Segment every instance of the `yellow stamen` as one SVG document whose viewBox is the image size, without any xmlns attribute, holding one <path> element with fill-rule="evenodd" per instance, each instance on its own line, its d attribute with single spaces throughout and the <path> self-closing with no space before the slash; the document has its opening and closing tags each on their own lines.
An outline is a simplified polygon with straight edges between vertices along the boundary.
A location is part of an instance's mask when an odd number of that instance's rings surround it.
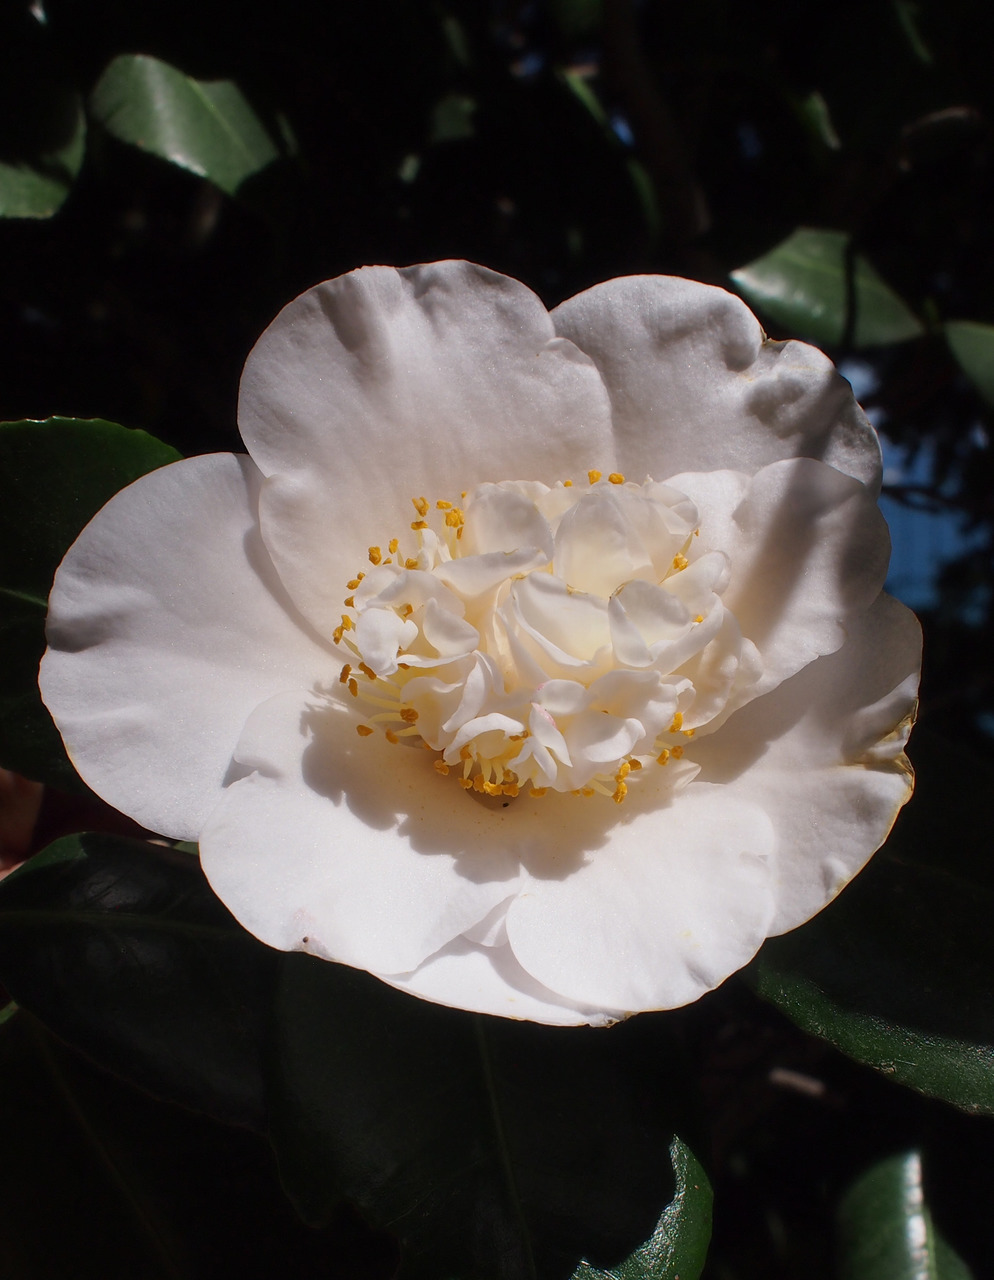
<svg viewBox="0 0 994 1280">
<path fill-rule="evenodd" d="M 352 671 L 351 665 L 347 662 L 343 667 L 340 674 L 339 679 L 341 683 L 346 684 Z"/>
<path fill-rule="evenodd" d="M 404 569 L 411 570 L 417 569 L 418 565 L 417 559 L 413 558 L 407 558 L 404 562 Z"/>
<path fill-rule="evenodd" d="M 358 669 L 371 680 L 376 680 L 377 678 L 376 674 L 371 667 L 370 667 L 364 662 L 360 662 L 358 665 Z"/>
<path fill-rule="evenodd" d="M 632 771 L 641 770 L 643 766 L 640 760 L 632 758 L 627 763 Z"/>
<path fill-rule="evenodd" d="M 429 507 L 428 501 L 423 497 L 412 498 L 412 502 L 419 516 L 424 516 L 428 513 Z"/>
<path fill-rule="evenodd" d="M 399 538 L 392 538 L 388 544 L 388 549 L 391 554 L 392 555 L 397 553 L 399 546 Z"/>
<path fill-rule="evenodd" d="M 359 572 L 354 579 L 348 581 L 346 585 L 348 590 L 353 590 L 357 589 L 365 575 L 363 572 Z"/>
<path fill-rule="evenodd" d="M 425 530 L 429 528 L 427 521 L 420 519 L 411 523 L 411 529 L 415 531 Z"/>
<path fill-rule="evenodd" d="M 677 554 L 673 559 L 672 566 L 675 571 L 681 571 L 686 568 L 689 563 L 688 558 L 681 554 Z"/>
<path fill-rule="evenodd" d="M 399 742 L 396 732 L 395 734 L 392 730 L 386 730 L 385 735 L 388 742 L 395 745 Z"/>
<path fill-rule="evenodd" d="M 344 605 L 348 608 L 355 608 L 355 603 L 354 596 L 350 595 L 344 599 Z"/>
<path fill-rule="evenodd" d="M 358 684 L 355 678 L 349 678 L 347 686 L 352 696 L 357 697 L 358 695 Z"/>
<path fill-rule="evenodd" d="M 368 557 L 370 561 L 374 566 L 380 564 L 382 559 L 382 549 L 378 546 L 370 546 L 368 549 Z"/>
<path fill-rule="evenodd" d="M 458 779 L 460 786 L 467 790 L 472 789 L 474 784 L 472 779 L 465 777 L 463 777 Z"/>
<path fill-rule="evenodd" d="M 657 757 L 657 763 L 661 765 L 666 765 L 670 757 L 671 753 L 668 749 L 664 748 Z"/>
<path fill-rule="evenodd" d="M 564 487 L 573 487 L 573 483 L 572 479 L 567 479 L 563 481 Z"/>
<path fill-rule="evenodd" d="M 668 730 L 669 733 L 675 733 L 681 730 L 683 722 L 683 717 L 681 712 L 675 712 L 672 722 Z"/>
<path fill-rule="evenodd" d="M 628 786 L 623 782 L 619 782 L 612 796 L 612 799 L 619 804 L 623 802 L 628 793 Z"/>
<path fill-rule="evenodd" d="M 683 736 L 690 738 L 694 737 L 696 731 L 693 728 L 682 730 Z"/>
<path fill-rule="evenodd" d="M 592 485 L 599 481 L 602 476 L 602 472 L 595 470 L 588 470 L 588 482 Z"/>
<path fill-rule="evenodd" d="M 399 713 L 400 717 L 406 724 L 414 724 L 418 719 L 418 713 L 416 709 L 409 707 L 403 707 Z"/>
<path fill-rule="evenodd" d="M 444 776 L 449 774 L 450 770 L 450 766 L 442 759 L 436 759 L 434 763 L 434 767 L 438 773 Z"/>
<path fill-rule="evenodd" d="M 353 629 L 353 623 L 351 618 L 347 615 L 343 614 L 341 620 L 341 626 L 344 631 L 349 631 Z"/>
<path fill-rule="evenodd" d="M 413 607 L 409 602 L 403 606 L 402 615 L 405 619 L 411 616 L 414 611 Z M 397 664 L 405 668 L 407 670 L 407 665 L 403 664 Z"/>
<path fill-rule="evenodd" d="M 446 500 L 440 499 L 436 501 L 436 508 L 440 510 L 448 510 L 452 508 L 453 504 Z"/>
<path fill-rule="evenodd" d="M 357 726 L 357 733 L 362 737 L 367 737 L 373 734 L 374 730 L 369 726 L 361 724 Z"/>
<path fill-rule="evenodd" d="M 620 473 L 610 473 L 608 477 L 610 483 L 616 485 L 621 485 L 625 483 L 625 477 Z"/>
<path fill-rule="evenodd" d="M 344 628 L 341 626 L 337 626 L 333 632 L 333 640 L 335 644 L 340 644 L 342 640 L 344 632 Z"/>
<path fill-rule="evenodd" d="M 672 749 L 672 754 L 674 758 L 678 759 L 682 758 L 685 749 L 681 746 L 677 746 Z"/>
<path fill-rule="evenodd" d="M 453 507 L 445 513 L 445 526 L 452 528 L 460 528 L 464 523 L 464 513 L 458 508 Z"/>
<path fill-rule="evenodd" d="M 530 788 L 530 796 L 537 798 L 540 798 L 546 795 L 548 788 L 544 787 Z"/>
<path fill-rule="evenodd" d="M 697 624 L 703 623 L 704 619 L 703 615 L 698 615 L 694 618 L 694 622 Z"/>
</svg>

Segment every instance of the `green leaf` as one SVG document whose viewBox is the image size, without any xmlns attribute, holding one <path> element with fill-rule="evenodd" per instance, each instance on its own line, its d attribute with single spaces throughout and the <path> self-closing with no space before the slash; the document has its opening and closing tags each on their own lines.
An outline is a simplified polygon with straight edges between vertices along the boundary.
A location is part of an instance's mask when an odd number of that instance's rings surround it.
<svg viewBox="0 0 994 1280">
<path fill-rule="evenodd" d="M 695 1164 L 676 1155 L 676 1175 L 694 1180 L 694 1197 L 676 1192 L 669 1154 L 676 1130 L 687 1126 L 688 1096 L 669 1019 L 646 1017 L 607 1030 L 547 1027 L 473 1015 L 416 1000 L 363 973 L 295 953 L 282 959 L 269 1070 L 271 1134 L 285 1188 L 306 1221 L 325 1223 L 341 1194 L 353 1201 L 372 1224 L 393 1230 L 411 1251 L 411 1275 L 476 1280 L 567 1280 L 581 1261 L 609 1272 L 641 1246 L 662 1253 L 654 1237 L 662 1205 L 679 1206 L 681 1245 L 690 1257 L 707 1233 L 706 1206 Z"/>
<path fill-rule="evenodd" d="M 66 96 L 58 119 L 54 121 L 48 137 L 34 154 L 16 159 L 6 157 L 0 161 L 0 216 L 15 218 L 49 218 L 61 207 L 82 165 L 85 151 L 86 127 L 81 100 L 75 94 Z"/>
<path fill-rule="evenodd" d="M 944 325 L 945 336 L 955 358 L 964 372 L 987 403 L 994 406 L 994 325 L 965 321 L 949 321 Z"/>
<path fill-rule="evenodd" d="M 0 981 L 15 1001 L 65 1041 L 105 1067 L 149 1091 L 221 1119 L 260 1127 L 264 1119 L 259 1048 L 262 1021 L 269 1004 L 275 954 L 247 935 L 211 893 L 196 859 L 171 849 L 112 836 L 86 834 L 59 839 L 0 883 Z"/>
<path fill-rule="evenodd" d="M 677 1137 L 670 1146 L 670 1156 L 675 1178 L 675 1188 L 673 1198 L 662 1214 L 652 1237 L 619 1266 L 607 1272 L 581 1262 L 572 1280 L 698 1280 L 705 1263 L 710 1238 L 712 1197 L 710 1184 L 702 1167 L 690 1149 Z"/>
<path fill-rule="evenodd" d="M 53 418 L 43 422 L 23 421 L 0 424 L 0 569 L 0 644 L 4 653 L 0 669 L 0 764 L 27 776 L 65 788 L 82 787 L 37 689 L 37 667 L 45 648 L 44 627 L 49 591 L 59 562 L 86 523 L 120 489 L 142 475 L 180 457 L 175 450 L 145 433 L 100 420 Z"/>
<path fill-rule="evenodd" d="M 839 1208 L 840 1246 L 839 1280 L 972 1280 L 969 1268 L 937 1232 L 925 1197 L 921 1155 L 915 1150 L 881 1160 L 860 1176 L 848 1189 Z"/>
<path fill-rule="evenodd" d="M 94 90 L 90 104 L 93 115 L 114 136 L 207 179 L 232 196 L 247 178 L 260 172 L 280 156 L 276 144 L 238 86 L 230 80 L 204 81 L 192 79 L 167 63 L 145 55 L 119 55 L 108 65 Z"/>
<path fill-rule="evenodd" d="M 848 316 L 846 256 L 849 238 L 840 231 L 800 228 L 768 253 L 729 274 L 747 301 L 775 323 L 804 338 L 827 345 L 839 345 L 846 333 Z M 925 331 L 917 318 L 862 255 L 854 256 L 854 299 L 856 314 L 852 340 L 857 349 L 892 344 L 918 337 Z"/>
<path fill-rule="evenodd" d="M 994 793 L 994 768 L 951 743 L 919 732 L 912 739 L 912 757 L 918 770 L 917 789 L 887 844 L 836 901 L 801 929 L 767 942 L 745 975 L 755 989 L 803 1028 L 896 1081 L 970 1111 L 994 1114 L 994 998 L 989 977 L 994 970 L 994 866 L 988 856 L 990 795 Z"/>
</svg>

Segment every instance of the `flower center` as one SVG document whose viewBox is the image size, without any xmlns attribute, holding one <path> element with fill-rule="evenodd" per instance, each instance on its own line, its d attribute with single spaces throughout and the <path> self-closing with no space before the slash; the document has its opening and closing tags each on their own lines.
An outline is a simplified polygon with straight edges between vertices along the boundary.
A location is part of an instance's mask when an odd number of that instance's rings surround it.
<svg viewBox="0 0 994 1280">
<path fill-rule="evenodd" d="M 513 481 L 481 485 L 455 502 L 416 497 L 410 531 L 368 551 L 369 567 L 351 579 L 335 641 L 351 655 L 339 678 L 366 713 L 356 729 L 362 737 L 381 732 L 390 743 L 425 747 L 435 753 L 438 774 L 455 774 L 463 788 L 491 796 L 541 795 L 550 790 L 623 799 L 648 767 L 665 767 L 668 786 L 683 787 L 698 771 L 684 753 L 689 738 L 712 721 L 727 701 L 728 664 L 716 650 L 729 617 L 719 598 L 728 577 L 726 556 L 700 547 L 697 509 L 686 496 L 663 482 L 629 483 L 620 475 L 590 471 L 586 485 Z"/>
</svg>

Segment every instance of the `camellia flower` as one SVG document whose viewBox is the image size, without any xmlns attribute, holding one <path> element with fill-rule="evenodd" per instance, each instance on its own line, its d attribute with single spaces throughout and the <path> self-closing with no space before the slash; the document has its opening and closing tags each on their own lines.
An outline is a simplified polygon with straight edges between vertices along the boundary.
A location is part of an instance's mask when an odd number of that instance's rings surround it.
<svg viewBox="0 0 994 1280">
<path fill-rule="evenodd" d="M 263 942 L 361 967 L 418 996 L 458 1007 L 552 1023 L 599 1023 L 692 1001 L 748 961 L 766 937 L 800 925 L 832 899 L 883 841 L 912 786 L 903 747 L 914 710 L 921 637 L 913 615 L 882 592 L 890 541 L 876 502 L 881 466 L 878 442 L 845 382 L 821 353 L 799 342 L 769 343 L 746 306 L 722 289 L 665 277 L 619 278 L 547 311 L 524 285 L 471 264 L 450 262 L 399 270 L 369 267 L 311 289 L 280 313 L 248 358 L 238 412 L 248 454 L 195 457 L 151 473 L 117 495 L 86 528 L 63 562 L 53 586 L 41 687 L 81 775 L 101 796 L 151 829 L 199 843 L 204 870 L 222 901 Z"/>
</svg>

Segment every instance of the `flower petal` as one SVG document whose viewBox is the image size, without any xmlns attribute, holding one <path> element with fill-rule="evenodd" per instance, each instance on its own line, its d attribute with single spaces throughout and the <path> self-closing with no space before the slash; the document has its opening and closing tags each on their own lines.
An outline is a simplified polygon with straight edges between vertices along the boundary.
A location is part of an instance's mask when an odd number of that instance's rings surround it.
<svg viewBox="0 0 994 1280">
<path fill-rule="evenodd" d="M 178 838 L 197 839 L 206 816 L 218 800 L 239 734 L 252 708 L 279 690 L 335 679 L 342 660 L 313 637 L 284 592 L 258 534 L 257 506 L 261 477 L 249 458 L 213 454 L 178 462 L 145 476 L 114 497 L 86 527 L 63 561 L 53 585 L 48 622 L 48 650 L 39 673 L 42 693 L 82 777 L 103 798 L 150 829 Z"/>
<path fill-rule="evenodd" d="M 434 770 L 432 759 L 423 749 L 389 744 L 379 735 L 360 737 L 349 714 L 335 703 L 288 693 L 265 702 L 249 719 L 235 755 L 249 774 L 230 785 L 201 835 L 201 860 L 212 887 L 245 927 L 269 945 L 286 950 L 301 950 L 377 972 L 407 972 L 478 922 L 513 891 L 519 874 L 517 860 L 486 832 L 491 815 Z"/>
<path fill-rule="evenodd" d="M 732 612 L 746 638 L 754 642 L 762 656 L 764 671 L 759 691 L 767 691 L 817 657 L 835 651 L 845 640 L 847 619 L 869 607 L 882 590 L 890 553 L 890 538 L 884 518 L 865 486 L 822 462 L 801 458 L 771 464 L 750 478 L 721 471 L 678 476 L 673 482 L 686 490 L 702 510 L 701 538 L 705 545 L 720 548 L 728 558 L 731 576 L 721 602 Z"/>
<path fill-rule="evenodd" d="M 880 444 L 848 386 L 825 355 L 802 342 L 768 342 L 756 318 L 737 297 L 719 288 L 672 277 L 644 276 L 609 280 L 565 302 L 552 313 L 557 330 L 593 358 L 610 392 L 621 470 L 631 477 L 664 479 L 679 472 L 710 469 L 718 458 L 722 466 L 751 473 L 776 460 L 797 456 L 820 458 L 878 491 L 881 472 Z"/>
<path fill-rule="evenodd" d="M 701 996 L 747 962 L 765 939 L 775 904 L 772 871 L 775 847 L 774 827 L 760 807 L 718 788 L 693 783 L 667 807 L 656 807 L 647 788 L 627 798 L 624 817 L 606 832 L 603 843 L 583 865 L 574 867 L 568 875 L 534 874 L 508 909 L 507 934 L 517 960 L 536 980 L 565 997 L 610 1009 L 640 1010 L 678 1007 Z M 594 802 L 575 801 L 592 815 Z"/>
<path fill-rule="evenodd" d="M 460 492 L 483 481 L 509 478 L 550 480 L 569 475 L 579 456 L 610 460 L 612 441 L 608 395 L 592 362 L 571 343 L 557 337 L 545 307 L 524 285 L 469 263 L 447 262 L 403 269 L 365 268 L 316 287 L 285 307 L 249 355 L 241 383 L 239 424 L 250 453 L 269 480 L 263 500 L 263 534 L 287 588 L 302 610 L 322 630 L 337 623 L 341 583 L 358 568 L 367 548 L 401 534 L 413 514 L 408 499 L 424 495 L 458 501 Z"/>
<path fill-rule="evenodd" d="M 751 798 L 772 816 L 780 838 L 777 872 L 778 911 L 770 927 L 771 935 L 794 928 L 829 903 L 883 842 L 912 790 L 912 774 L 903 750 L 915 709 L 921 654 L 921 630 L 913 614 L 893 598 L 883 594 L 866 614 L 850 623 L 850 638 L 837 653 L 824 657 L 734 715 L 717 734 L 695 744 L 694 754 L 702 766 L 701 778 L 720 784 L 729 795 Z"/>
</svg>

